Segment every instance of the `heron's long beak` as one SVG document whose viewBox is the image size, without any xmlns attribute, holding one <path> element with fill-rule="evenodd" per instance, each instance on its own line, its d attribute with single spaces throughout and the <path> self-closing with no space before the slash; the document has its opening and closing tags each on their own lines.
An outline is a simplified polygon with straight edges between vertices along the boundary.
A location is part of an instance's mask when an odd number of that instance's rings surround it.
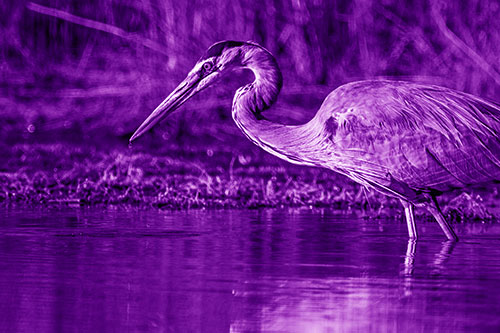
<svg viewBox="0 0 500 333">
<path fill-rule="evenodd" d="M 183 82 L 179 84 L 177 88 L 159 105 L 139 127 L 132 136 L 129 141 L 132 142 L 149 130 L 157 123 L 178 108 L 191 97 L 198 92 L 198 85 L 201 80 L 199 76 L 195 74 L 190 74 Z"/>
</svg>

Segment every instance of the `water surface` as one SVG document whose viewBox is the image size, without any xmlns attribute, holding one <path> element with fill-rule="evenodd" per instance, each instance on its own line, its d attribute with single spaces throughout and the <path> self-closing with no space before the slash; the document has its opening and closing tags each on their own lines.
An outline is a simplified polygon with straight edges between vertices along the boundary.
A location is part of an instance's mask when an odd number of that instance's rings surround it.
<svg viewBox="0 0 500 333">
<path fill-rule="evenodd" d="M 421 239 L 416 243 L 408 242 L 406 224 L 396 221 L 360 219 L 325 210 L 276 210 L 186 211 L 69 209 L 4 209 L 0 211 L 0 330 L 5 331 L 112 331 L 233 332 L 266 331 L 280 332 L 379 331 L 499 331 L 500 325 L 500 225 L 473 223 L 454 225 L 461 242 L 446 242 L 438 227 L 432 222 L 418 223 Z"/>
</svg>

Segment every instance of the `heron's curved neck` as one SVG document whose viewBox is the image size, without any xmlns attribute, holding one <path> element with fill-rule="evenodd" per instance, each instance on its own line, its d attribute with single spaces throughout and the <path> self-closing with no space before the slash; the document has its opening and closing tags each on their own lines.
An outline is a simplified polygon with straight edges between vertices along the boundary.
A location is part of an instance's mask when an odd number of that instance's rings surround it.
<svg viewBox="0 0 500 333">
<path fill-rule="evenodd" d="M 241 56 L 241 66 L 252 70 L 255 76 L 255 81 L 238 89 L 233 102 L 239 106 L 237 110 L 233 108 L 233 117 L 235 116 L 234 112 L 251 112 L 257 119 L 261 119 L 261 113 L 267 109 L 276 102 L 277 98 L 282 86 L 282 75 L 275 59 L 268 51 L 258 46 L 247 46 Z"/>
<path fill-rule="evenodd" d="M 269 152 L 293 163 L 307 164 L 299 154 L 302 148 L 306 149 L 307 137 L 311 137 L 311 128 L 307 125 L 292 126 L 271 122 L 264 118 L 261 113 L 275 103 L 282 86 L 282 75 L 275 59 L 268 51 L 256 46 L 249 49 L 243 53 L 241 63 L 243 67 L 251 69 L 256 77 L 254 81 L 238 89 L 233 100 L 232 117 L 237 125 L 251 141 Z"/>
</svg>

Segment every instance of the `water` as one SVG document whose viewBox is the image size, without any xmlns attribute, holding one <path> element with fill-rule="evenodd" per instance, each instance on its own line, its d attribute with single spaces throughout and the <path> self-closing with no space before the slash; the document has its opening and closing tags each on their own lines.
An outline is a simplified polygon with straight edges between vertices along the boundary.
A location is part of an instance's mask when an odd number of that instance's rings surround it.
<svg viewBox="0 0 500 333">
<path fill-rule="evenodd" d="M 500 331 L 500 226 L 496 224 L 463 224 L 455 227 L 462 241 L 456 243 L 446 242 L 437 226 L 430 222 L 418 224 L 422 239 L 416 243 L 408 242 L 405 224 L 392 221 L 362 220 L 328 211 L 292 210 L 214 211 L 169 212 L 137 210 L 67 209 L 25 210 L 5 209 L 0 211 L 0 330 L 10 332 L 83 331 L 246 332 L 263 331 L 284 332 L 389 331 L 393 332 L 416 331 Z"/>
</svg>

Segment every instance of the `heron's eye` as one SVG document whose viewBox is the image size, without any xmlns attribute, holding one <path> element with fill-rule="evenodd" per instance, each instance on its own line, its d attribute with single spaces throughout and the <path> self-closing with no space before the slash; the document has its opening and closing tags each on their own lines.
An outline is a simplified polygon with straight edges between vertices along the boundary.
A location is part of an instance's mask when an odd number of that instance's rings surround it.
<svg viewBox="0 0 500 333">
<path fill-rule="evenodd" d="M 203 71 L 204 73 L 205 71 L 205 73 L 211 70 L 213 65 L 211 62 L 206 62 L 202 65 Z"/>
</svg>

